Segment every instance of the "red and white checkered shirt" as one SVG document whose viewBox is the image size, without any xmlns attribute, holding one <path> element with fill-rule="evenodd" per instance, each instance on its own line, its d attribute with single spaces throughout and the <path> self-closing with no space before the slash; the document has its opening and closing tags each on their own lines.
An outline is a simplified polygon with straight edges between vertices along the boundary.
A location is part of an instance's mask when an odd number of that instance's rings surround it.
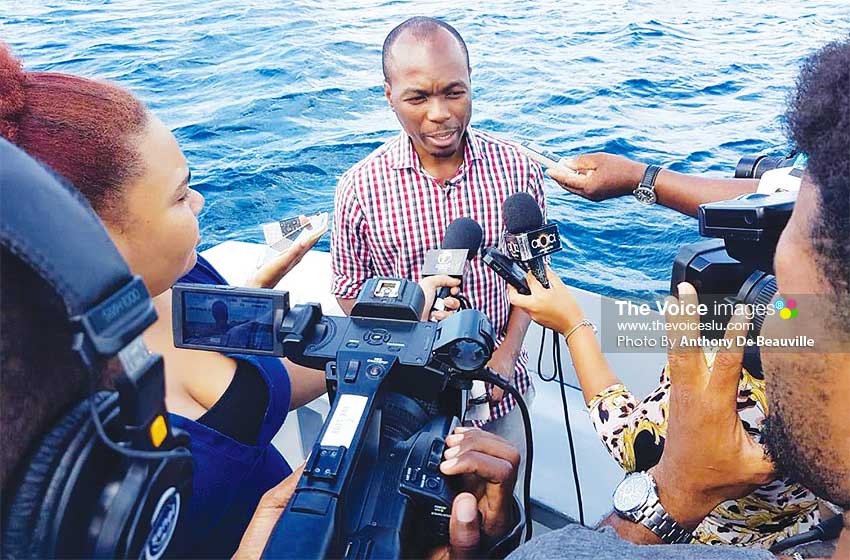
<svg viewBox="0 0 850 560">
<path fill-rule="evenodd" d="M 342 298 L 355 298 L 368 278 L 377 276 L 398 277 L 419 282 L 426 252 L 439 248 L 447 226 L 458 217 L 469 217 L 481 225 L 483 232 L 482 247 L 503 245 L 502 204 L 507 197 L 518 192 L 527 192 L 534 197 L 545 214 L 542 169 L 511 144 L 467 127 L 464 161 L 454 177 L 445 183 L 437 181 L 423 169 L 410 139 L 404 132 L 377 149 L 343 175 L 336 190 L 332 243 L 333 294 Z M 505 281 L 485 265 L 479 255 L 471 262 L 463 279 L 462 291 L 473 307 L 485 313 L 492 323 L 500 344 L 504 338 L 510 311 Z M 514 385 L 524 395 L 531 383 L 527 370 L 528 354 L 523 347 L 516 364 Z M 503 416 L 515 406 L 515 400 L 507 393 L 502 401 L 491 405 L 490 421 Z"/>
</svg>

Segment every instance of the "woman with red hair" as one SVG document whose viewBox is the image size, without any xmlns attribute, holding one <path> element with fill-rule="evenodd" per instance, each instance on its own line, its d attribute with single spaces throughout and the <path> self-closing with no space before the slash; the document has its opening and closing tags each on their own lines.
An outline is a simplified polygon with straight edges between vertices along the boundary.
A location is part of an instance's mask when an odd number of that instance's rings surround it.
<svg viewBox="0 0 850 560">
<path fill-rule="evenodd" d="M 166 402 L 172 424 L 190 433 L 195 467 L 189 529 L 192 555 L 207 557 L 233 554 L 261 496 L 293 471 L 271 443 L 289 411 L 325 393 L 325 374 L 273 358 L 175 349 L 172 340 L 171 287 L 179 279 L 209 283 L 227 283 L 195 250 L 200 237 L 197 218 L 205 199 L 190 187 L 189 167 L 172 133 L 129 92 L 110 84 L 59 73 L 25 72 L 6 46 L 0 44 L 0 134 L 69 180 L 89 200 L 133 272 L 142 277 L 155 302 L 160 319 L 144 334 L 149 348 L 164 356 L 166 367 Z M 251 283 L 256 287 L 273 287 L 311 246 L 301 243 L 262 269 Z"/>
</svg>

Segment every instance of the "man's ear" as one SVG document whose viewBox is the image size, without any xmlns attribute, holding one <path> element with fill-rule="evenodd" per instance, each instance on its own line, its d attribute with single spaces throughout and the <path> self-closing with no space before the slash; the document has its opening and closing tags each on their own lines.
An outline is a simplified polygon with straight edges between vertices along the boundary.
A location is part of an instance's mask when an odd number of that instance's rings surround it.
<svg viewBox="0 0 850 560">
<path fill-rule="evenodd" d="M 392 100 L 391 93 L 391 86 L 388 80 L 384 80 L 383 84 L 384 88 L 384 93 L 387 100 L 392 110 L 395 111 Z"/>
</svg>

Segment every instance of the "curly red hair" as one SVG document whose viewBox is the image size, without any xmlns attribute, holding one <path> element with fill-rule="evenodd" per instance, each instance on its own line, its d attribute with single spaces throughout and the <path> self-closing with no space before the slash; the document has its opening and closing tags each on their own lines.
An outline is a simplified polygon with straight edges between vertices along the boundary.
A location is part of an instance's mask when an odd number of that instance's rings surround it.
<svg viewBox="0 0 850 560">
<path fill-rule="evenodd" d="M 123 190 L 128 181 L 139 174 L 141 162 L 134 142 L 146 127 L 148 113 L 144 105 L 129 92 L 112 84 L 60 73 L 25 71 L 6 45 L 0 43 L 0 136 L 4 137 L 44 163 L 77 187 L 103 219 L 117 221 L 120 215 Z"/>
</svg>

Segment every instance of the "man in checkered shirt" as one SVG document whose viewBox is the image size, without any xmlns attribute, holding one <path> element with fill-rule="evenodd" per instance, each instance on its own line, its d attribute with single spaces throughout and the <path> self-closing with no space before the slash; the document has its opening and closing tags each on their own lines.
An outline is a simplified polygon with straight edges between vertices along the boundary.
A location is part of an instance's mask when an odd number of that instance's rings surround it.
<svg viewBox="0 0 850 560">
<path fill-rule="evenodd" d="M 439 247 L 447 226 L 462 215 L 476 220 L 483 228 L 482 247 L 501 245 L 503 232 L 502 203 L 515 192 L 529 192 L 544 210 L 543 177 L 540 167 L 526 158 L 512 145 L 469 127 L 472 109 L 469 59 L 465 43 L 455 29 L 439 20 L 417 17 L 404 22 L 387 35 L 383 50 L 384 87 L 386 98 L 404 130 L 346 172 L 341 178 L 336 191 L 332 241 L 333 291 L 347 314 L 366 279 L 376 276 L 402 277 L 419 282 L 426 252 Z M 533 391 L 527 369 L 528 356 L 522 344 L 530 319 L 524 312 L 510 307 L 505 282 L 487 267 L 478 256 L 472 262 L 463 280 L 462 292 L 475 308 L 487 314 L 498 336 L 498 346 L 488 366 L 507 379 L 530 401 Z M 521 416 L 513 398 L 495 387 L 491 393 L 490 415 L 477 424 L 512 441 L 525 454 Z"/>
</svg>

